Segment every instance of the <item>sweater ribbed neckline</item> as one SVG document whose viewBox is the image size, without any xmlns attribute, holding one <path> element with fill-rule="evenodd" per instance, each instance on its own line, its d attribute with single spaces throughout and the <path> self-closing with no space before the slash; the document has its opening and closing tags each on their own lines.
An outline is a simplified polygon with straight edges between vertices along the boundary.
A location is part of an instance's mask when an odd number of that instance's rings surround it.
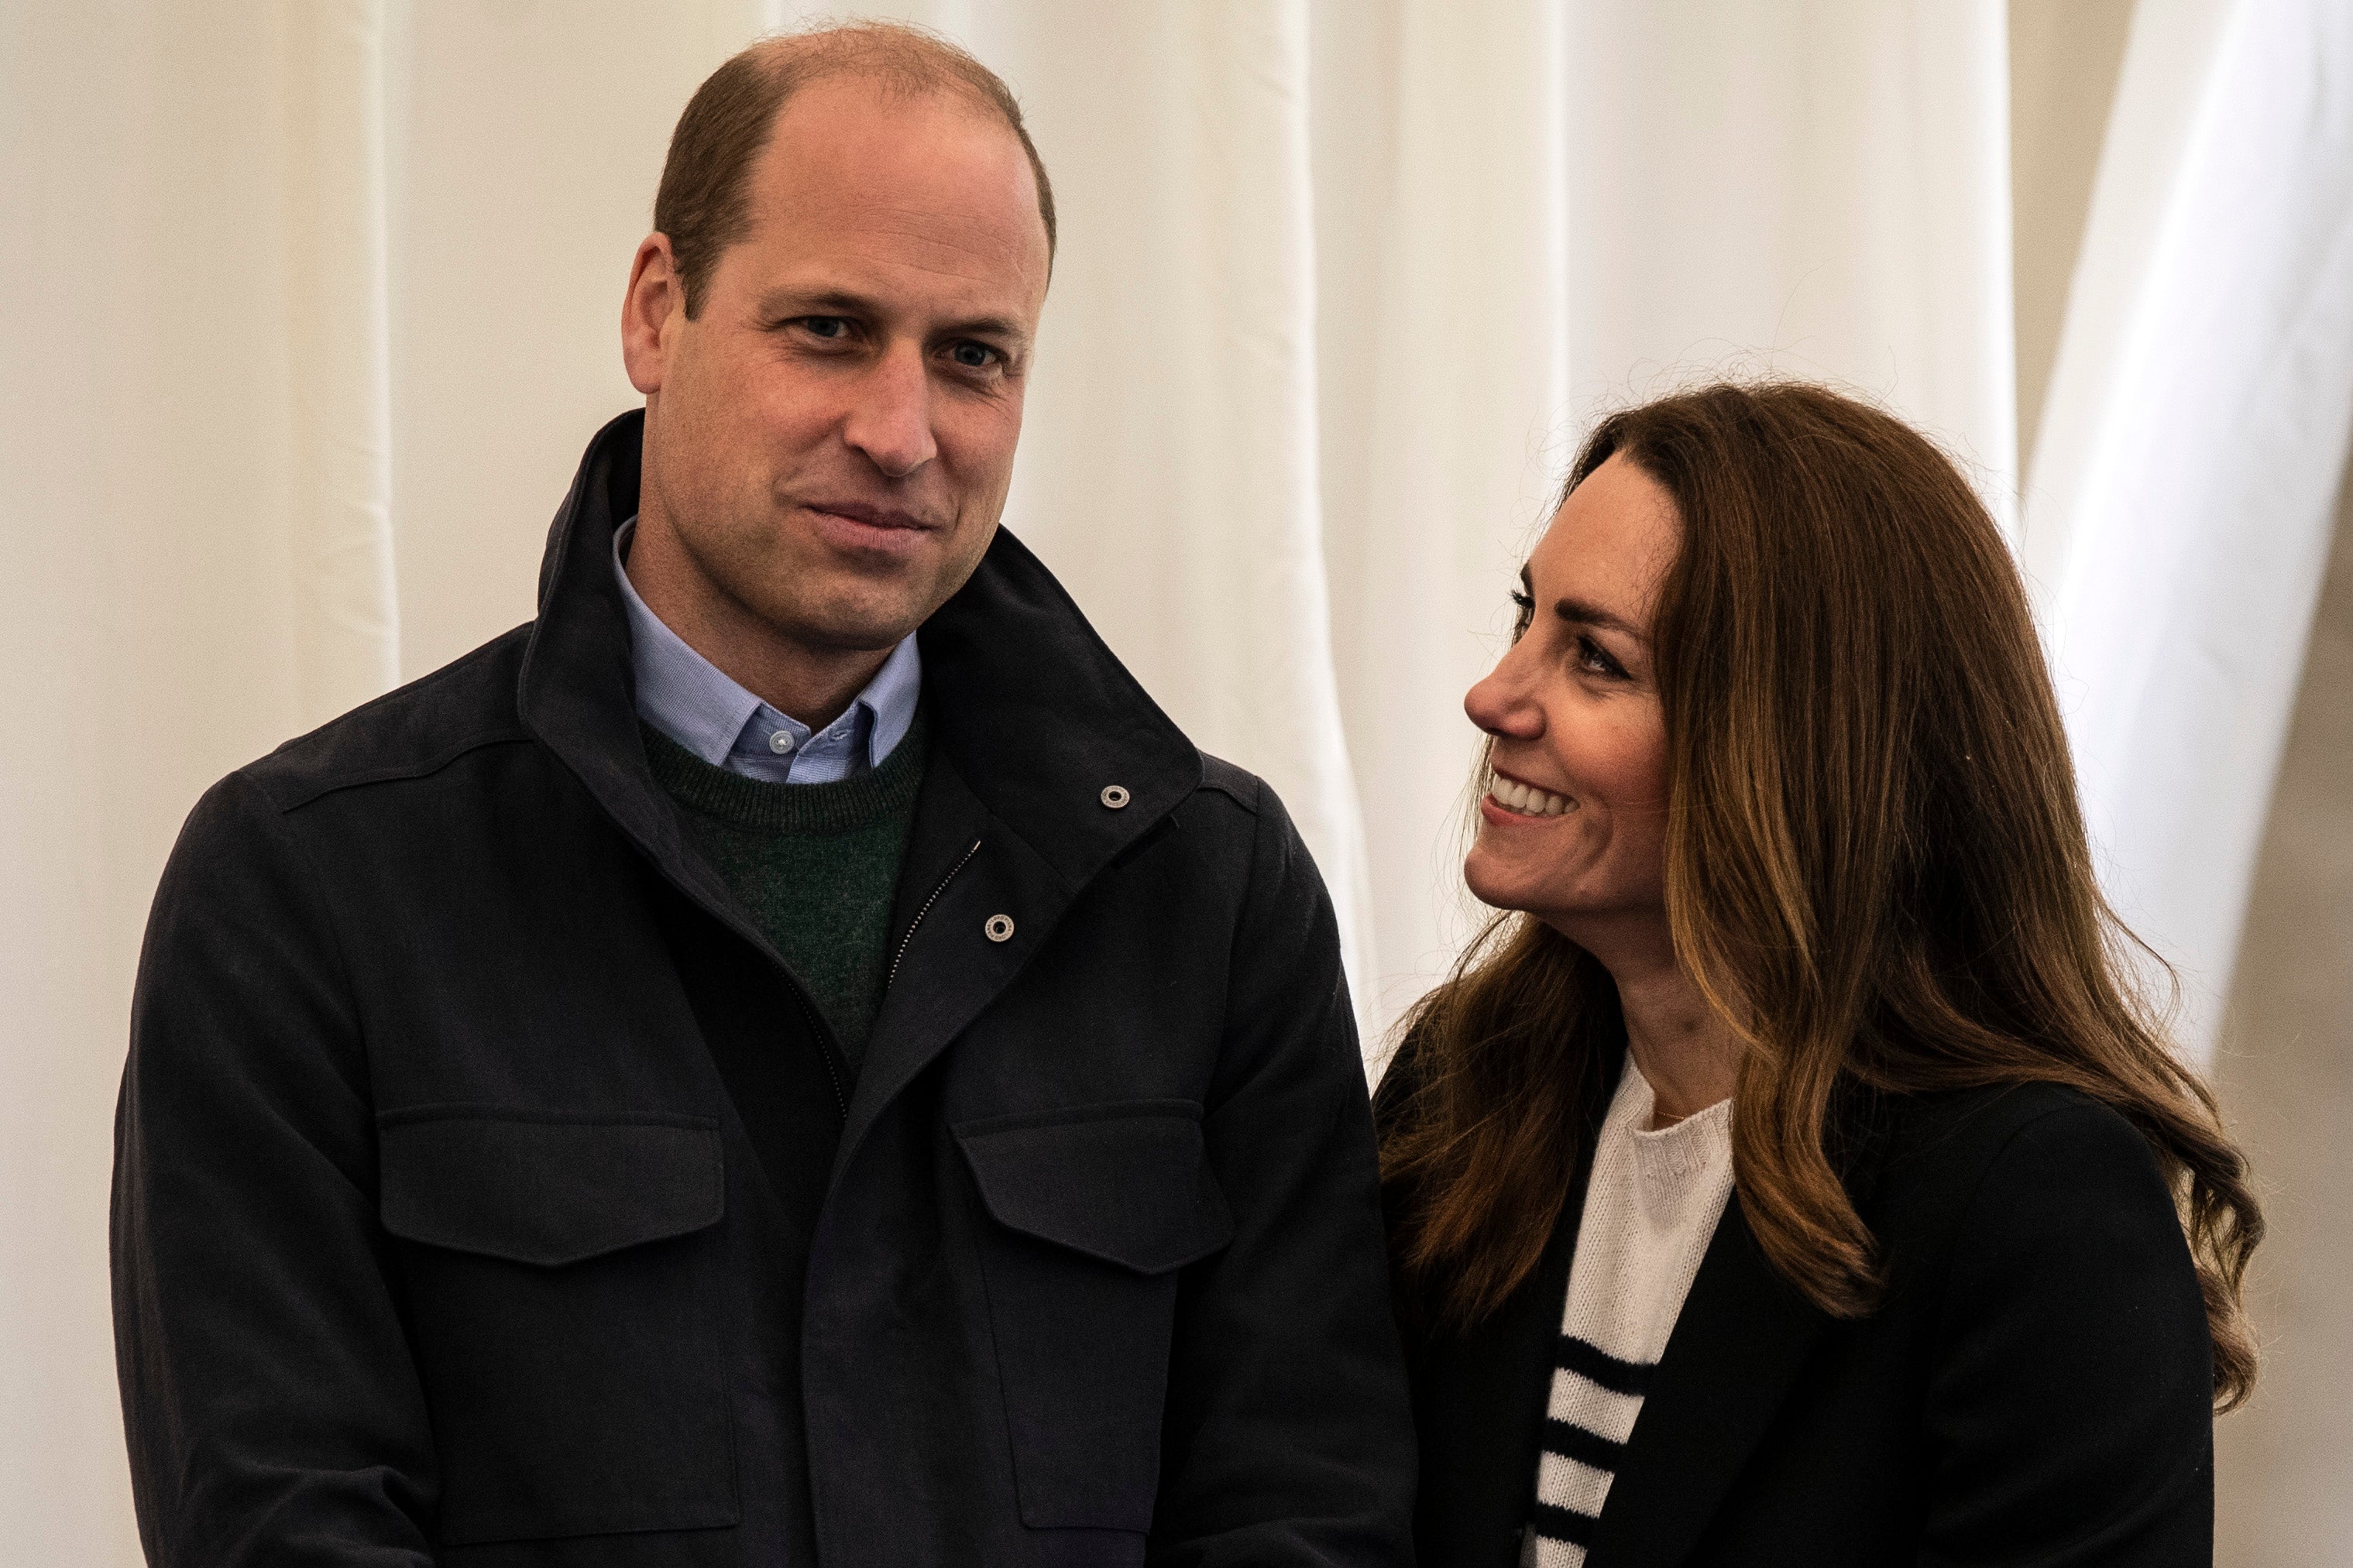
<svg viewBox="0 0 2353 1568">
<path fill-rule="evenodd" d="M 830 834 L 860 830 L 909 811 L 920 786 L 928 725 L 920 707 L 912 726 L 879 768 L 839 781 L 805 784 L 777 783 L 746 777 L 704 761 L 649 724 L 639 723 L 655 781 L 684 806 L 743 829 L 773 833 Z"/>
<path fill-rule="evenodd" d="M 1661 1129 L 1650 1127 L 1655 1112 L 1655 1091 L 1629 1058 L 1623 1071 L 1635 1081 L 1629 1085 L 1629 1102 L 1624 1114 L 1638 1168 L 1647 1181 L 1683 1184 L 1697 1180 L 1729 1146 L 1732 1101 L 1728 1097 Z"/>
</svg>

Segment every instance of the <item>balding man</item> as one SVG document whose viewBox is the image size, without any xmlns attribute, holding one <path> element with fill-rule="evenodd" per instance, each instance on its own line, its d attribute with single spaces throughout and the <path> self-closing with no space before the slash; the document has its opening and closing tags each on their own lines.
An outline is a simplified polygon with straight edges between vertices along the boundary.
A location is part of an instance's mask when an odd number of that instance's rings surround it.
<svg viewBox="0 0 2353 1568">
<path fill-rule="evenodd" d="M 1372 1135 L 1328 900 L 1291 823 L 1259 780 L 1198 752 L 1141 690 L 1036 559 L 999 528 L 1053 247 L 1051 195 L 1012 97 L 976 61 L 922 34 L 869 25 L 762 44 L 714 73 L 681 119 L 623 308 L 623 356 L 646 404 L 596 436 L 550 532 L 534 622 L 229 776 L 193 813 L 158 893 L 142 962 L 119 1121 L 113 1256 L 121 1373 L 142 1541 L 156 1565 L 1371 1564 L 1405 1562 L 1413 1444 L 1386 1287 Z"/>
</svg>

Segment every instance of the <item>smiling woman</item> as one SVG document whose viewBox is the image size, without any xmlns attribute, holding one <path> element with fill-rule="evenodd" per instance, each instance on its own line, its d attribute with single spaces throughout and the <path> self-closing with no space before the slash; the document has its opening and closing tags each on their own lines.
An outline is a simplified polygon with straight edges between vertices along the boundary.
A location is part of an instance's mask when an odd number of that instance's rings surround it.
<svg viewBox="0 0 2353 1568">
<path fill-rule="evenodd" d="M 2238 1286 L 2262 1223 L 2207 1089 L 2178 1061 L 2117 962 L 2124 933 L 2095 889 L 2059 717 L 2019 578 L 1997 527 L 1948 459 L 1894 417 L 1815 387 L 1710 387 L 1617 415 L 1593 435 L 1522 578 L 1516 637 L 1465 705 L 1490 740 L 1469 887 L 1502 912 L 1454 975 L 1418 1008 L 1378 1100 L 1393 1254 L 1410 1336 L 1423 1443 L 1418 1533 L 1424 1564 L 1941 1561 L 2204 1563 L 2211 1554 L 2211 1407 L 2243 1398 L 2254 1373 Z"/>
</svg>

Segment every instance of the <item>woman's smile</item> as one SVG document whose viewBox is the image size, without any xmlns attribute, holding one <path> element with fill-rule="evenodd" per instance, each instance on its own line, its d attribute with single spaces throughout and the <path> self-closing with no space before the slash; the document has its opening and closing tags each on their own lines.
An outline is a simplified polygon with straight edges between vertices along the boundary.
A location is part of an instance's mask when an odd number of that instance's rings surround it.
<svg viewBox="0 0 2353 1568">
<path fill-rule="evenodd" d="M 1561 816 L 1577 808 L 1574 798 L 1513 777 L 1491 766 L 1488 785 L 1480 803 L 1482 817 L 1500 826 L 1542 821 Z"/>
</svg>

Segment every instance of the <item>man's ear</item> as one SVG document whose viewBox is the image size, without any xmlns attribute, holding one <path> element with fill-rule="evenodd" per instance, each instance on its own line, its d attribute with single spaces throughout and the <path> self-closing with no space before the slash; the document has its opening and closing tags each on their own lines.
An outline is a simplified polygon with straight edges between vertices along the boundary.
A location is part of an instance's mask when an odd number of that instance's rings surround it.
<svg viewBox="0 0 2353 1568">
<path fill-rule="evenodd" d="M 651 395 L 661 388 L 670 353 L 685 314 L 683 284 L 678 274 L 668 237 L 659 232 L 649 235 L 639 245 L 634 258 L 621 321 L 623 355 L 628 376 L 638 392 Z"/>
</svg>

